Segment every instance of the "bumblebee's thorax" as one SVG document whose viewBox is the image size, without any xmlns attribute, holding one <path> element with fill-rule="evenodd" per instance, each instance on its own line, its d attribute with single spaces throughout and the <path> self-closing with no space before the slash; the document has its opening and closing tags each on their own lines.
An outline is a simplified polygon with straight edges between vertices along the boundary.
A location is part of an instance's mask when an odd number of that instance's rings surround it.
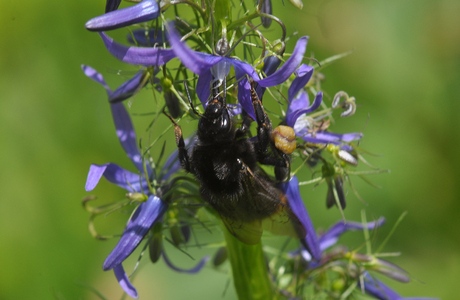
<svg viewBox="0 0 460 300">
<path fill-rule="evenodd" d="M 233 140 L 235 132 L 234 131 L 232 118 L 225 104 L 223 104 L 220 96 L 215 99 L 210 100 L 207 105 L 205 112 L 199 122 L 198 129 L 198 137 L 202 142 L 207 143 L 217 143 L 223 141 L 228 142 Z"/>
</svg>

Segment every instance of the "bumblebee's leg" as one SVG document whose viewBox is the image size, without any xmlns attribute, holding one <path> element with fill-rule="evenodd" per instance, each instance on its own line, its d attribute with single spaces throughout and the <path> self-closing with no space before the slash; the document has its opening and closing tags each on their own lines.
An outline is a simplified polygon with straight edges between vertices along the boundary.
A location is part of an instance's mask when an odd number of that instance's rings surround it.
<svg viewBox="0 0 460 300">
<path fill-rule="evenodd" d="M 283 153 L 278 152 L 282 158 L 284 163 L 284 166 L 281 166 L 275 165 L 274 172 L 275 170 L 275 176 L 277 180 L 278 181 L 283 182 L 289 180 L 290 176 L 290 157 L 287 155 Z"/>
<path fill-rule="evenodd" d="M 257 94 L 254 87 L 254 83 L 250 78 L 251 88 L 251 96 L 255 113 L 256 119 L 258 125 L 257 130 L 258 141 L 255 146 L 258 157 L 258 161 L 263 164 L 275 166 L 275 176 L 278 181 L 284 181 L 289 178 L 290 170 L 290 157 L 275 147 L 275 146 L 271 140 L 272 127 L 271 122 L 268 116 L 265 112 L 262 103 Z M 269 146 L 276 157 L 269 155 L 268 150 Z"/>
<path fill-rule="evenodd" d="M 285 166 L 285 163 L 281 159 L 270 156 L 268 150 L 271 145 L 271 137 L 272 127 L 271 122 L 268 116 L 265 112 L 263 107 L 262 102 L 259 98 L 254 88 L 254 83 L 252 79 L 250 79 L 251 87 L 251 96 L 255 113 L 256 120 L 257 124 L 257 134 L 258 140 L 255 145 L 255 149 L 257 153 L 259 162 L 263 164 Z"/>
<path fill-rule="evenodd" d="M 243 121 L 241 126 L 237 129 L 236 134 L 236 138 L 239 138 L 245 136 L 248 131 L 250 127 L 251 121 L 252 123 L 252 118 L 249 116 L 245 110 L 242 110 L 242 117 Z"/>
<path fill-rule="evenodd" d="M 175 122 L 173 118 L 164 111 L 163 112 L 171 121 L 174 125 L 174 129 L 176 142 L 178 149 L 178 157 L 182 167 L 184 169 L 188 172 L 193 173 L 191 168 L 189 154 L 186 148 L 185 149 L 185 144 L 182 133 L 181 127 Z"/>
<path fill-rule="evenodd" d="M 256 151 L 261 155 L 265 155 L 268 150 L 268 146 L 270 142 L 270 136 L 272 128 L 271 122 L 264 110 L 262 103 L 257 94 L 254 87 L 254 81 L 250 78 L 251 90 L 251 97 L 255 113 L 256 120 L 257 124 L 257 133 L 258 141 L 256 147 Z"/>
</svg>

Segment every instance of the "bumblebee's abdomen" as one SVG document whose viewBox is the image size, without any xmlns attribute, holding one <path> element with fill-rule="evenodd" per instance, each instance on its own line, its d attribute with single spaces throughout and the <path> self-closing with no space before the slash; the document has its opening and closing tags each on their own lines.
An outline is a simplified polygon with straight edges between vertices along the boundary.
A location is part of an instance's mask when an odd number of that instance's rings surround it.
<svg viewBox="0 0 460 300">
<path fill-rule="evenodd" d="M 208 203 L 221 214 L 230 218 L 242 218 L 240 216 L 250 203 L 247 203 L 251 197 L 250 193 L 257 193 L 256 188 L 251 185 L 258 185 L 254 182 L 248 184 L 249 176 L 248 170 L 254 170 L 258 168 L 256 157 L 252 144 L 247 140 L 243 139 L 231 143 L 207 145 L 196 145 L 193 150 L 191 160 L 194 172 L 196 177 L 200 183 L 200 190 L 203 200 Z"/>
</svg>

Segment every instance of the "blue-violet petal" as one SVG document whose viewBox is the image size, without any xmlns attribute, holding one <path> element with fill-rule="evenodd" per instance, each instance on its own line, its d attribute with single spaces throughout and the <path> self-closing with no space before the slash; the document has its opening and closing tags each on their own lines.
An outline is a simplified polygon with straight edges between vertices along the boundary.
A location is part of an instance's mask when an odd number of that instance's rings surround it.
<svg viewBox="0 0 460 300">
<path fill-rule="evenodd" d="M 165 263 L 173 270 L 182 273 L 194 274 L 200 271 L 204 266 L 210 259 L 210 256 L 204 256 L 196 266 L 190 269 L 183 269 L 173 265 L 172 263 L 167 256 L 165 252 L 166 251 L 162 251 L 162 255 L 165 261 Z"/>
<path fill-rule="evenodd" d="M 131 283 L 127 275 L 124 270 L 123 266 L 120 263 L 118 266 L 114 267 L 114 273 L 117 279 L 117 280 L 122 288 L 129 296 L 133 298 L 138 299 L 138 294 L 136 289 Z"/>
<path fill-rule="evenodd" d="M 103 15 L 94 18 L 88 21 L 85 25 L 86 29 L 93 31 L 104 31 L 111 30 L 143 22 L 149 21 L 155 19 L 159 16 L 160 12 L 158 4 L 155 0 L 143 0 L 143 1 L 135 5 L 118 10 L 108 12 Z"/>
<path fill-rule="evenodd" d="M 156 196 L 150 195 L 147 201 L 140 204 L 128 223 L 123 234 L 118 243 L 103 264 L 103 270 L 109 270 L 121 264 L 136 248 L 157 220 L 161 218 L 169 206 Z"/>
<path fill-rule="evenodd" d="M 111 38 L 107 36 L 104 32 L 99 32 L 99 36 L 100 35 L 107 49 L 113 56 L 122 61 L 130 64 L 139 65 L 144 65 L 148 66 L 153 65 L 163 65 L 169 61 L 176 56 L 172 49 L 155 48 L 129 47 L 123 45 L 116 42 Z"/>
<path fill-rule="evenodd" d="M 312 222 L 310 218 L 307 210 L 302 200 L 299 190 L 299 183 L 297 177 L 293 176 L 289 182 L 282 183 L 282 190 L 286 195 L 290 206 L 295 215 L 296 215 L 306 230 L 307 234 L 304 240 L 303 239 L 303 244 L 307 246 L 307 250 L 311 253 L 316 260 L 320 260 L 322 254 L 319 245 L 318 239 Z"/>
</svg>

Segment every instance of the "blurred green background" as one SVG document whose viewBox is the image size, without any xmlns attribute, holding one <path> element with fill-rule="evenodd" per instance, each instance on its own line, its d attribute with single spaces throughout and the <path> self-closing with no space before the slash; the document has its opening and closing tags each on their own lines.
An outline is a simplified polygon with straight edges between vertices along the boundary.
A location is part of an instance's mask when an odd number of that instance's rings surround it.
<svg viewBox="0 0 460 300">
<path fill-rule="evenodd" d="M 275 14 L 283 19 L 290 31 L 310 36 L 307 53 L 321 59 L 353 49 L 354 53 L 324 70 L 326 77 L 324 89 L 332 94 L 343 89 L 355 97 L 360 105 L 357 116 L 340 122 L 340 131 L 364 131 L 361 147 L 384 156 L 377 158 L 366 156 L 372 164 L 391 170 L 391 174 L 383 174 L 371 178 L 383 189 L 375 189 L 356 178 L 352 178 L 367 207 L 349 192 L 346 216 L 359 221 L 360 210 L 366 208 L 369 218 L 385 215 L 389 221 L 379 234 L 380 242 L 403 211 L 409 213 L 384 250 L 388 252 L 402 251 L 402 256 L 391 260 L 410 272 L 415 280 L 409 284 L 390 283 L 404 296 L 435 296 L 444 299 L 457 299 L 460 273 L 460 240 L 458 230 L 460 183 L 459 135 L 460 131 L 460 0 L 391 0 L 387 1 L 333 0 L 304 0 L 304 8 L 299 12 L 286 0 L 285 7 L 277 0 L 273 0 Z M 135 71 L 134 67 L 121 64 L 107 53 L 97 34 L 84 30 L 84 22 L 103 12 L 105 0 L 81 1 L 0 1 L 0 28 L 2 40 L 0 48 L 0 139 L 1 143 L 0 260 L 0 299 L 97 299 L 85 286 L 93 286 L 110 299 L 120 299 L 121 291 L 112 273 L 102 271 L 102 263 L 117 241 L 99 242 L 90 236 L 87 229 L 88 215 L 81 207 L 80 200 L 88 194 L 83 189 L 90 163 L 115 162 L 132 169 L 116 138 L 104 90 L 82 74 L 80 64 L 88 64 L 102 72 L 111 86 L 115 87 L 127 78 L 113 74 L 118 70 Z M 220 299 L 229 275 L 208 269 L 195 276 L 176 274 L 161 262 L 155 265 L 147 264 L 134 282 L 143 299 Z M 338 210 L 324 210 L 325 189 L 323 185 L 313 191 L 310 185 L 301 188 L 316 226 L 325 227 L 340 218 Z M 120 199 L 124 192 L 102 181 L 94 193 L 107 200 Z M 235 299 L 231 287 L 223 299 Z M 129 269 L 134 264 L 135 258 L 129 262 Z"/>
</svg>

